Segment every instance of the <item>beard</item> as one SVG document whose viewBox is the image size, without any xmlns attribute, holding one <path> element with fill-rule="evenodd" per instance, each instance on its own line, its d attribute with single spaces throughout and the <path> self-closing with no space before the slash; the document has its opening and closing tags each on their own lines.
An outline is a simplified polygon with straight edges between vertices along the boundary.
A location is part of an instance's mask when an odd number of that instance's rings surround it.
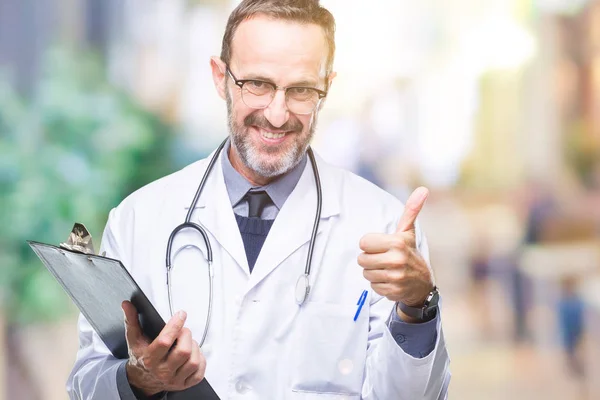
<svg viewBox="0 0 600 400">
<path fill-rule="evenodd" d="M 312 140 L 316 126 L 316 111 L 312 115 L 306 133 L 303 124 L 293 115 L 282 127 L 274 127 L 262 114 L 262 110 L 257 110 L 245 117 L 242 125 L 238 124 L 234 114 L 232 100 L 227 91 L 226 97 L 228 124 L 231 142 L 245 167 L 253 171 L 263 178 L 273 178 L 284 174 L 299 164 Z M 287 131 L 286 135 L 292 135 L 292 141 L 288 140 L 279 145 L 255 144 L 252 140 L 249 130 L 252 126 L 270 131 Z"/>
</svg>

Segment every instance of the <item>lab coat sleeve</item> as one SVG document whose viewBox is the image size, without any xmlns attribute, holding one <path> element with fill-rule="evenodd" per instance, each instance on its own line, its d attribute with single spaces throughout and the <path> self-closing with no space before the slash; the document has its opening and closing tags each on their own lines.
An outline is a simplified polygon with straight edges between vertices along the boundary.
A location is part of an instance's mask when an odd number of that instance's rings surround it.
<svg viewBox="0 0 600 400">
<path fill-rule="evenodd" d="M 362 390 L 362 400 L 383 400 L 387 399 L 404 400 L 442 400 L 447 398 L 447 391 L 450 380 L 449 359 L 441 324 L 442 318 L 441 306 L 435 320 L 437 332 L 434 350 L 422 358 L 416 358 L 405 352 L 392 335 L 387 323 L 394 303 L 383 297 L 371 292 L 372 296 L 370 306 L 370 325 L 365 375 Z M 418 228 L 417 233 L 417 242 L 419 246 L 419 250 L 429 264 L 428 250 L 426 240 Z"/>
<path fill-rule="evenodd" d="M 117 374 L 125 372 L 123 365 L 126 361 L 115 358 L 85 318 L 80 314 L 78 326 L 79 338 L 79 348 L 75 364 L 67 381 L 67 391 L 71 400 L 134 400 L 137 399 L 129 387 L 129 393 L 122 384 L 122 375 L 120 381 L 121 385 L 118 385 Z M 116 218 L 116 211 L 112 209 L 103 235 L 100 253 L 106 250 L 106 257 L 121 259 L 121 253 L 117 244 L 121 243 L 115 232 Z"/>
</svg>

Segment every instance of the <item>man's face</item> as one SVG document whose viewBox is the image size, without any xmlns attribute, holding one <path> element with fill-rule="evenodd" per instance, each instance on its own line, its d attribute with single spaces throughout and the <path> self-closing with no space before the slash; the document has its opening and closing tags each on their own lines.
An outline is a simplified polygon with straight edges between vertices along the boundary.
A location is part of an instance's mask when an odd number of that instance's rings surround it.
<svg viewBox="0 0 600 400">
<path fill-rule="evenodd" d="M 270 82 L 281 87 L 297 86 L 312 87 L 324 90 L 326 77 L 327 45 L 322 29 L 318 25 L 296 23 L 282 20 L 275 20 L 259 16 L 243 22 L 239 26 L 233 39 L 231 56 L 230 69 L 238 80 L 253 79 Z M 281 175 L 295 166 L 300 161 L 308 146 L 314 133 L 317 110 L 308 115 L 296 114 L 287 109 L 284 90 L 277 90 L 270 105 L 263 109 L 254 109 L 245 104 L 241 96 L 241 89 L 235 84 L 230 76 L 226 75 L 227 79 L 224 94 L 227 104 L 230 132 L 232 140 L 232 151 L 230 155 L 234 166 L 243 169 L 247 178 L 271 178 Z"/>
</svg>

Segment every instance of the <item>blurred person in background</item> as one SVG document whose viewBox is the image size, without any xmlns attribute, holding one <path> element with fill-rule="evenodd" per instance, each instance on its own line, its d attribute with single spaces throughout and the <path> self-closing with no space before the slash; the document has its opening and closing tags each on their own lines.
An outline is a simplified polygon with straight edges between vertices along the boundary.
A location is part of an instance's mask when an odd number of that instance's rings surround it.
<svg viewBox="0 0 600 400">
<path fill-rule="evenodd" d="M 577 280 L 574 276 L 562 278 L 560 288 L 561 292 L 557 307 L 558 318 L 561 337 L 569 371 L 576 376 L 583 376 L 584 372 L 583 363 L 579 351 L 584 330 L 584 305 L 583 301 L 577 292 Z"/>
<path fill-rule="evenodd" d="M 553 198 L 549 187 L 543 183 L 533 181 L 528 186 L 529 190 L 528 207 L 528 211 L 526 224 L 525 243 L 529 245 L 536 244 L 544 240 L 544 237 L 548 227 L 548 222 L 557 211 L 555 202 Z"/>
<path fill-rule="evenodd" d="M 83 316 L 79 318 L 80 349 L 67 386 L 72 399 L 155 399 L 193 386 L 206 377 L 223 400 L 253 391 L 254 398 L 277 399 L 341 396 L 358 399 L 445 399 L 450 378 L 449 360 L 442 332 L 437 290 L 429 263 L 426 239 L 415 221 L 429 193 L 425 188 L 416 189 L 403 206 L 397 199 L 357 176 L 311 157 L 309 145 L 316 129 L 316 121 L 335 76 L 332 67 L 334 55 L 334 18 L 317 0 L 243 0 L 230 15 L 224 35 L 221 56 L 210 59 L 217 94 L 226 102 L 230 135 L 221 152 L 213 153 L 214 169 L 206 158 L 139 190 L 111 211 L 100 249 L 110 258 L 120 259 L 162 315 L 169 316 L 172 306 L 165 282 L 165 248 L 172 230 L 184 221 L 188 208 L 194 213 L 193 220 L 203 225 L 214 251 L 214 304 L 206 341 L 199 338 L 207 325 L 204 315 L 211 306 L 207 297 L 207 261 L 189 247 L 206 251 L 199 235 L 185 230 L 175 242 L 177 266 L 173 270 L 174 303 L 185 310 L 172 315 L 164 329 L 153 342 L 142 335 L 135 307 L 129 302 L 123 303 L 130 358 L 126 360 L 115 359 Z M 204 175 L 207 184 L 198 202 L 191 202 Z M 315 253 L 311 260 L 311 233 L 316 234 Z M 312 274 L 303 268 L 312 261 Z"/>
<path fill-rule="evenodd" d="M 488 298 L 490 270 L 490 246 L 487 238 L 483 236 L 479 238 L 479 243 L 474 249 L 474 253 L 471 258 L 470 270 L 471 274 L 471 294 L 472 298 L 471 303 L 476 309 L 476 316 L 475 321 L 477 322 L 479 331 L 485 337 L 489 337 L 492 331 L 490 307 Z"/>
<path fill-rule="evenodd" d="M 548 229 L 551 219 L 557 213 L 557 207 L 551 191 L 547 184 L 537 181 L 530 181 L 525 187 L 525 195 L 523 199 L 525 214 L 525 230 L 522 241 L 522 247 L 536 245 L 544 241 L 549 234 Z M 527 342 L 532 339 L 527 324 L 528 302 L 531 300 L 527 298 L 528 288 L 528 284 L 519 266 L 519 262 L 513 262 L 509 268 L 510 274 L 509 278 L 512 289 L 511 291 L 514 308 L 514 340 L 517 342 Z"/>
</svg>

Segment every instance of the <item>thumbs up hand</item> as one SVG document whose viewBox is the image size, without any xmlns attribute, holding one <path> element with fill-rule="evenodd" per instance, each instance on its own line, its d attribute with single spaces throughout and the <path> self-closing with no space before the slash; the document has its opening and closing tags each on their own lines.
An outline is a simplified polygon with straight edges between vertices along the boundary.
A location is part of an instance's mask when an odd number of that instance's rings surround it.
<svg viewBox="0 0 600 400">
<path fill-rule="evenodd" d="M 404 211 L 399 221 L 395 234 L 372 233 L 363 236 L 360 241 L 360 248 L 363 252 L 358 257 L 358 264 L 363 267 L 363 276 L 371 282 L 371 286 L 375 292 L 395 302 L 401 302 L 412 307 L 419 307 L 423 305 L 429 293 L 434 287 L 432 274 L 426 262 L 416 248 L 415 222 L 426 200 L 429 193 L 426 188 L 420 187 L 411 194 L 406 203 Z M 416 322 L 411 318 L 405 315 L 397 308 L 398 315 L 406 322 Z"/>
</svg>

